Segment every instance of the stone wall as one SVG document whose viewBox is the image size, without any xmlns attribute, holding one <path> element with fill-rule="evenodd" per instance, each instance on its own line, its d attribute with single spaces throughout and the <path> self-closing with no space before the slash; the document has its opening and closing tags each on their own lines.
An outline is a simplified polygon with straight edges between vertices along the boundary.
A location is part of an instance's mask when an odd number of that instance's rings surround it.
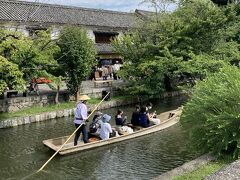
<svg viewBox="0 0 240 180">
<path fill-rule="evenodd" d="M 60 110 L 53 112 L 48 112 L 36 115 L 34 115 L 23 117 L 19 117 L 0 121 L 0 129 L 3 128 L 7 128 L 30 123 L 44 121 L 46 120 L 58 118 L 65 117 L 73 115 L 75 108 L 74 109 L 70 109 Z M 132 99 L 104 101 L 98 108 L 97 110 L 107 109 L 112 107 L 116 107 L 126 105 L 135 104 L 135 103 L 147 101 L 147 99 L 146 98 L 142 99 L 134 98 L 130 98 Z M 178 96 L 185 94 L 187 94 L 184 92 L 176 91 L 174 92 L 166 93 L 161 96 L 161 98 L 164 98 Z M 95 105 L 88 105 L 89 109 L 93 110 L 95 107 Z"/>
<path fill-rule="evenodd" d="M 24 108 L 35 106 L 43 106 L 56 103 L 55 102 L 55 98 L 56 92 L 49 92 L 46 94 L 37 96 L 19 97 L 15 97 L 3 99 L 0 100 L 0 113 L 3 112 L 15 112 L 20 110 Z M 110 91 L 111 89 L 111 96 L 113 95 L 117 95 L 117 91 L 114 89 L 104 87 L 106 88 L 88 89 L 83 89 L 81 93 L 82 94 L 86 94 L 92 97 L 101 97 L 102 95 L 102 91 L 105 90 Z M 75 97 L 71 98 L 68 94 L 67 91 L 60 91 L 59 101 L 62 102 L 64 102 L 75 99 L 73 98 Z"/>
<path fill-rule="evenodd" d="M 48 112 L 36 115 L 34 115 L 23 117 L 17 117 L 12 119 L 8 119 L 3 121 L 0 121 L 0 128 L 7 128 L 16 126 L 21 125 L 37 122 L 45 121 L 46 120 L 59 118 L 63 117 L 67 117 L 73 115 L 75 111 L 75 108 L 71 109 L 59 110 L 58 111 L 52 112 Z M 108 108 L 120 106 L 125 105 L 133 104 L 138 102 L 138 99 L 136 98 L 131 98 L 133 99 L 123 100 L 116 100 L 106 101 L 101 104 L 98 108 L 97 110 L 108 109 Z M 88 105 L 89 109 L 93 110 L 95 107 L 95 105 Z"/>
<path fill-rule="evenodd" d="M 36 96 L 21 97 L 7 98 L 0 100 L 0 112 L 14 112 L 24 108 L 35 106 L 44 106 L 49 104 L 53 104 L 55 101 L 55 97 L 56 93 L 52 92 L 47 94 Z M 60 93 L 59 100 L 60 102 L 64 102 L 69 100 L 69 96 L 67 92 L 65 91 L 61 91 Z"/>
</svg>

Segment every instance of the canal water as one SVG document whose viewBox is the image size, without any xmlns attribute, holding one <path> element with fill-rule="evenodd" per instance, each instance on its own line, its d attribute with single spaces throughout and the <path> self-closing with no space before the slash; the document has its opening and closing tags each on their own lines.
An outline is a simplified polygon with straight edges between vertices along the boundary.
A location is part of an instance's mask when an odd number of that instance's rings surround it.
<svg viewBox="0 0 240 180">
<path fill-rule="evenodd" d="M 13 128 L 0 130 L 0 179 L 6 180 L 21 179 L 52 179 L 50 180 L 73 179 L 151 179 L 165 172 L 183 164 L 185 162 L 193 159 L 199 155 L 187 146 L 188 140 L 185 132 L 179 124 L 173 126 L 162 131 L 142 137 L 96 149 L 66 156 L 57 156 L 46 166 L 44 170 L 39 173 L 35 173 L 51 156 L 54 153 L 42 144 L 43 140 L 71 134 L 75 128 L 72 122 L 72 118 L 64 118 L 53 120 L 21 126 Z M 186 98 L 181 97 L 170 99 L 153 102 L 154 106 L 153 111 L 156 110 L 158 113 L 173 109 L 184 103 Z M 121 107 L 125 114 L 130 118 L 134 106 L 128 106 L 126 107 Z M 116 112 L 117 108 L 102 111 L 113 116 Z M 112 123 L 115 121 L 112 118 Z"/>
</svg>

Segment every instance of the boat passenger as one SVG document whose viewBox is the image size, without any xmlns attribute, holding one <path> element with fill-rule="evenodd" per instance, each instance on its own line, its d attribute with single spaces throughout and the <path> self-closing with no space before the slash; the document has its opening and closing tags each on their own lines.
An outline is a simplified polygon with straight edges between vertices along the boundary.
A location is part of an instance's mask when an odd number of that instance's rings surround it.
<svg viewBox="0 0 240 180">
<path fill-rule="evenodd" d="M 148 102 L 146 105 L 146 109 L 148 113 L 149 113 L 149 112 L 152 108 L 153 106 L 151 102 Z"/>
<path fill-rule="evenodd" d="M 87 121 L 88 114 L 87 105 L 86 107 L 87 100 L 91 99 L 86 95 L 81 95 L 79 99 L 80 101 L 77 106 L 76 108 L 74 120 L 75 127 L 78 128 L 80 126 L 81 126 L 77 131 L 75 135 L 74 142 L 74 146 L 76 146 L 81 133 L 83 134 L 83 139 L 84 143 L 88 143 L 88 135 L 85 123 L 86 119 Z"/>
<path fill-rule="evenodd" d="M 111 116 L 107 115 L 109 114 L 104 114 L 102 118 L 102 122 L 100 130 L 100 136 L 101 140 L 106 140 L 110 138 L 110 137 L 114 137 L 115 135 L 115 131 L 113 131 L 111 125 L 109 123 L 110 119 L 111 121 Z"/>
<path fill-rule="evenodd" d="M 143 127 L 145 127 L 145 128 L 150 126 L 149 121 L 147 114 L 147 107 L 146 106 L 142 106 L 140 110 L 139 117 L 139 125 Z"/>
<path fill-rule="evenodd" d="M 139 126 L 139 120 L 140 106 L 138 105 L 135 106 L 135 110 L 132 114 L 131 123 L 133 126 Z"/>
<path fill-rule="evenodd" d="M 115 121 L 117 126 L 124 126 L 126 122 L 126 117 L 124 118 L 122 117 L 123 111 L 120 109 L 118 109 L 117 114 L 115 117 Z"/>
<path fill-rule="evenodd" d="M 122 118 L 123 112 L 120 108 L 117 112 L 117 115 L 115 117 L 116 125 L 116 129 L 119 134 L 128 134 L 133 132 L 133 129 L 130 127 L 126 126 L 126 123 L 127 117 L 126 115 L 124 119 L 123 116 Z"/>
<path fill-rule="evenodd" d="M 102 123 L 102 113 L 99 111 L 97 111 L 94 117 L 93 118 L 93 119 L 90 125 L 89 126 L 89 131 L 91 135 L 95 136 L 99 136 L 100 132 L 100 128 Z"/>
<path fill-rule="evenodd" d="M 157 115 L 155 110 L 152 114 L 150 111 L 151 110 L 153 105 L 152 104 L 150 101 L 149 104 L 148 102 L 146 106 L 147 108 L 147 113 L 149 124 L 152 125 L 160 124 L 160 119 L 157 118 Z"/>
</svg>

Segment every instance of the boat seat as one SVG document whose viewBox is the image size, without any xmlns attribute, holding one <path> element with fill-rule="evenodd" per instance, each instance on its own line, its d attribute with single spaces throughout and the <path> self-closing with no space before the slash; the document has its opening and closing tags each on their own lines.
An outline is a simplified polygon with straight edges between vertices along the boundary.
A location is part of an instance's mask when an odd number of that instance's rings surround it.
<svg viewBox="0 0 240 180">
<path fill-rule="evenodd" d="M 123 132 L 119 133 L 119 135 L 128 135 L 130 133 L 126 132 Z"/>
<path fill-rule="evenodd" d="M 127 126 L 132 128 L 134 131 L 143 129 L 143 127 L 139 126 L 134 126 L 134 125 L 130 123 L 128 124 L 127 125 Z"/>
<path fill-rule="evenodd" d="M 143 127 L 139 126 L 133 126 L 133 130 L 136 131 L 143 129 Z"/>
<path fill-rule="evenodd" d="M 101 139 L 97 137 L 92 137 L 88 139 L 89 142 L 93 142 L 98 141 Z"/>
</svg>

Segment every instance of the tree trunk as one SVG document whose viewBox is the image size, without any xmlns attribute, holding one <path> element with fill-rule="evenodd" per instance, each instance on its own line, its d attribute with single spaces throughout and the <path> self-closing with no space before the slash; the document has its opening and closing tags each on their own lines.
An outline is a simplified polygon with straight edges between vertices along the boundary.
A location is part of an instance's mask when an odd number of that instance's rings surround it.
<svg viewBox="0 0 240 180">
<path fill-rule="evenodd" d="M 59 97 L 60 85 L 57 85 L 57 90 L 55 98 L 55 103 L 58 104 L 59 104 Z"/>
<path fill-rule="evenodd" d="M 172 91 L 171 81 L 170 80 L 169 75 L 168 77 L 165 73 L 164 78 L 164 82 L 166 91 L 169 91 L 167 92 Z"/>
<path fill-rule="evenodd" d="M 75 99 L 77 103 L 78 102 L 80 97 L 80 86 L 78 86 L 77 91 L 75 95 Z"/>
</svg>

